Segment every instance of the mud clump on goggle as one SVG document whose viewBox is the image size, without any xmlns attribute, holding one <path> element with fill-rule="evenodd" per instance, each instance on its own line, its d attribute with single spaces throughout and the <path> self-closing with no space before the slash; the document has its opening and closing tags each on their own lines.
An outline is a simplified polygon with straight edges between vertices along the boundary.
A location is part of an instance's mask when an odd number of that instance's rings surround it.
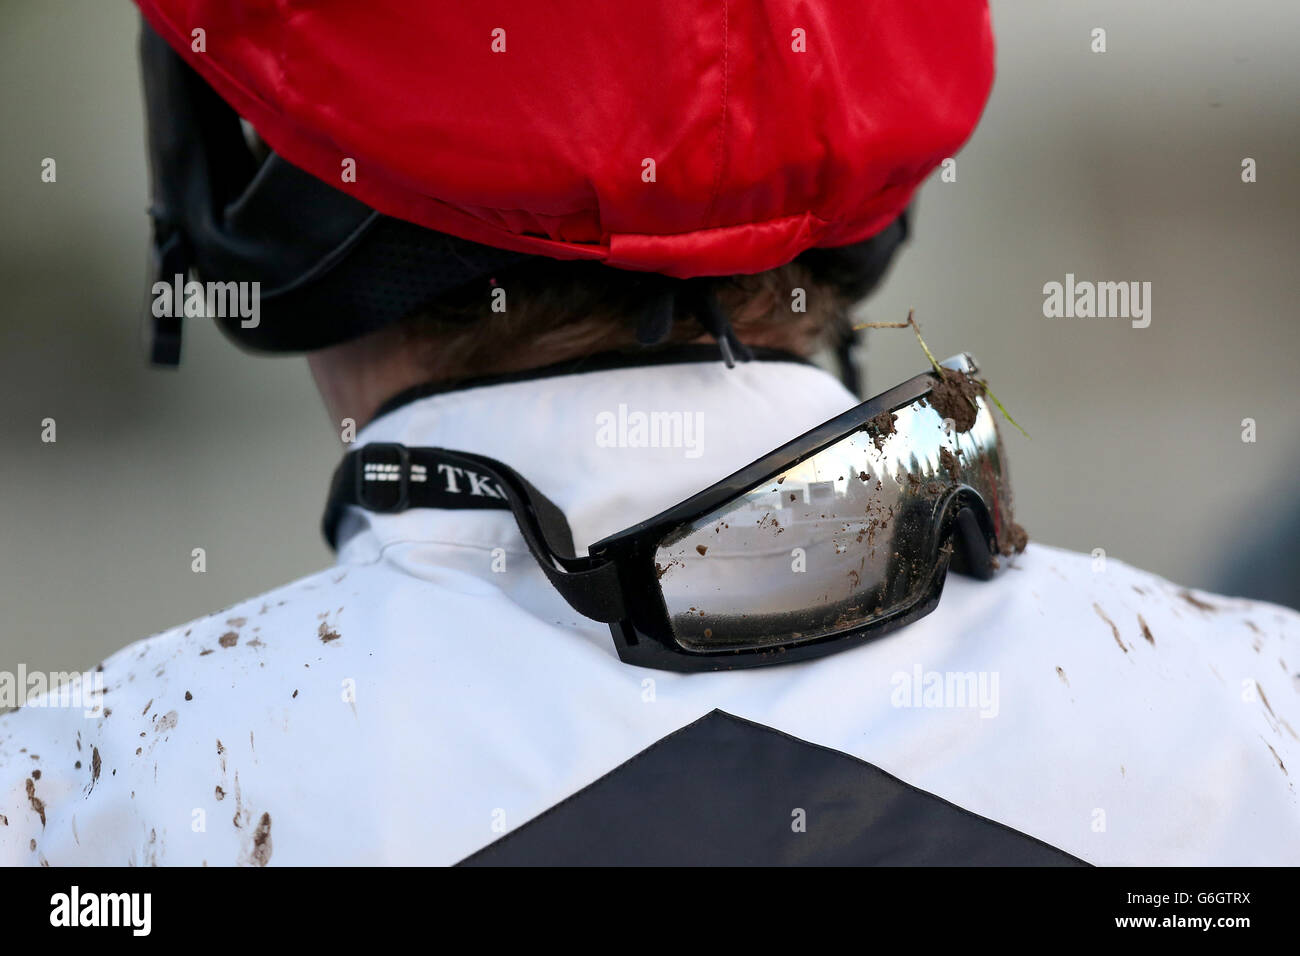
<svg viewBox="0 0 1300 956">
<path fill-rule="evenodd" d="M 897 415 L 893 412 L 886 410 L 873 417 L 863 428 L 869 437 L 878 452 L 882 451 L 884 443 L 889 436 L 896 433 L 896 427 Z"/>
<path fill-rule="evenodd" d="M 1029 541 L 1029 537 L 1025 529 L 1019 524 L 1013 520 L 1009 520 L 1002 536 L 1005 540 L 1000 542 L 1000 551 L 1003 556 L 1007 556 L 1024 552 Z"/>
<path fill-rule="evenodd" d="M 955 479 L 960 473 L 960 465 L 955 455 L 946 447 L 942 447 L 939 452 L 939 458 L 941 466 Z"/>
<path fill-rule="evenodd" d="M 944 367 L 942 377 L 936 376 L 929 397 L 929 403 L 943 419 L 952 421 L 955 432 L 962 433 L 969 431 L 976 421 L 978 410 L 975 399 L 983 395 L 983 384 L 966 373 Z"/>
<path fill-rule="evenodd" d="M 974 426 L 978 413 L 976 398 L 986 395 L 985 383 L 961 371 L 944 368 L 941 376 L 935 375 L 935 383 L 928 398 L 929 403 L 943 419 L 952 421 L 956 433 L 964 433 Z M 1005 557 L 1025 552 L 1029 539 L 1026 530 L 1007 512 L 1004 525 L 998 537 L 998 551 Z M 960 466 L 956 456 L 946 448 L 940 449 L 940 464 L 954 480 L 958 475 Z M 909 476 L 910 480 L 916 481 L 916 476 Z"/>
</svg>

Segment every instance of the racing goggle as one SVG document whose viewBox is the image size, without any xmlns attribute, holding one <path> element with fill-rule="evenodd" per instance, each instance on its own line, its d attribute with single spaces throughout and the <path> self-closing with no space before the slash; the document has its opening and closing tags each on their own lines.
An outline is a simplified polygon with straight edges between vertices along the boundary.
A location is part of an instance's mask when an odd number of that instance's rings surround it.
<svg viewBox="0 0 1300 956">
<path fill-rule="evenodd" d="M 560 509 L 509 466 L 483 455 L 374 442 L 348 454 L 335 472 L 323 528 L 332 547 L 347 504 L 386 514 L 415 507 L 510 509 L 531 553 L 556 589 L 579 614 L 609 624 L 619 658 L 629 664 L 676 671 L 707 671 L 797 661 L 839 651 L 889 633 L 927 614 L 938 604 L 948 568 L 985 580 L 1016 543 L 1007 470 L 1001 440 L 985 395 L 971 377 L 978 369 L 968 354 L 940 363 L 951 372 L 921 374 L 829 420 L 677 505 L 591 545 L 585 557 L 576 554 L 569 525 Z"/>
</svg>

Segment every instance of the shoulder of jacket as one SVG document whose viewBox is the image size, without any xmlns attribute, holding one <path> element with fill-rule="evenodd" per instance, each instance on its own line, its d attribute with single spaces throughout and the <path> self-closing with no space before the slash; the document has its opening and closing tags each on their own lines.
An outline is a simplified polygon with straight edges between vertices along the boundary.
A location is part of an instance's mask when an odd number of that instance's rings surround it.
<svg viewBox="0 0 1300 956">
<path fill-rule="evenodd" d="M 154 790 L 167 787 L 166 763 L 181 773 L 201 756 L 217 762 L 222 718 L 283 689 L 286 702 L 296 689 L 287 687 L 339 638 L 344 607 L 369 569 L 336 566 L 128 645 L 84 673 L 63 675 L 76 680 L 75 693 L 51 691 L 29 697 L 20 708 L 0 717 L 0 865 L 72 862 L 66 855 L 74 846 L 86 850 L 96 818 L 105 826 L 127 828 Z M 146 831 L 133 861 L 147 864 L 153 851 Z"/>
</svg>

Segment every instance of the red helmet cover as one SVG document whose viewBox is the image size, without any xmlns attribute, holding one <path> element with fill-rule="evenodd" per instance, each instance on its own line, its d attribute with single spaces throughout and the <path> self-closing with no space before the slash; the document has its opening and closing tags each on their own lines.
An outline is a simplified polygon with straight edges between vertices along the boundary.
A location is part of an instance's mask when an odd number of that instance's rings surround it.
<svg viewBox="0 0 1300 956">
<path fill-rule="evenodd" d="M 993 43 L 986 0 L 676 0 L 672 3 L 486 0 L 464 3 L 387 0 L 137 0 L 147 20 L 283 158 L 386 214 L 487 245 L 560 258 L 593 258 L 612 266 L 684 277 L 761 271 L 788 262 L 805 249 L 851 244 L 877 233 L 899 215 L 924 177 L 968 138 L 985 104 L 993 78 Z M 342 176 L 348 159 L 355 163 L 355 182 Z"/>
</svg>

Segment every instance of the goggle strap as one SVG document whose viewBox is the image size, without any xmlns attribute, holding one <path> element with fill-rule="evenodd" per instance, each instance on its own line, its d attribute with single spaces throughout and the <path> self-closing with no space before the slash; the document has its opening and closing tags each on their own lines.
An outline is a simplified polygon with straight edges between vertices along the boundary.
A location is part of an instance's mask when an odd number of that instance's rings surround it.
<svg viewBox="0 0 1300 956">
<path fill-rule="evenodd" d="M 349 504 L 376 513 L 397 513 L 414 508 L 511 510 L 530 552 L 557 591 L 577 612 L 593 620 L 609 623 L 625 618 L 615 563 L 576 556 L 569 522 L 560 508 L 509 466 L 485 456 L 430 447 L 408 447 L 394 443 L 371 443 L 347 454 L 334 473 L 322 525 L 324 535 L 331 548 L 337 550 L 337 530 Z"/>
</svg>

